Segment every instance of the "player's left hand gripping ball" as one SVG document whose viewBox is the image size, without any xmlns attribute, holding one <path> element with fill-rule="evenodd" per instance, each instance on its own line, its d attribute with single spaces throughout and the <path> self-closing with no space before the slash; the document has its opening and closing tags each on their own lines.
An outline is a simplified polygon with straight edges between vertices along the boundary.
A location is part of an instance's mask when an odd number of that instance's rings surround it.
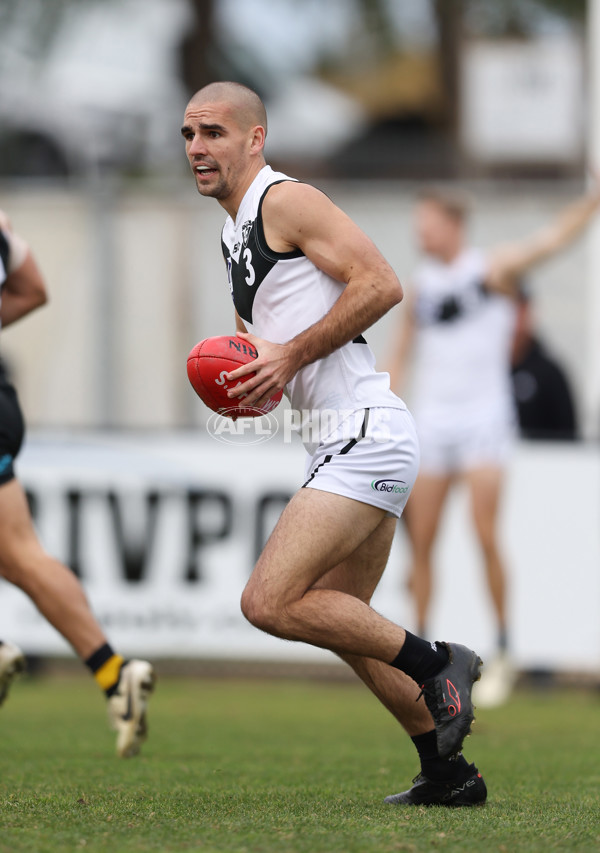
<svg viewBox="0 0 600 853">
<path fill-rule="evenodd" d="M 235 419 L 239 417 L 258 417 L 272 411 L 282 399 L 282 391 L 277 392 L 262 407 L 243 407 L 243 397 L 237 398 L 237 402 L 227 396 L 228 389 L 242 383 L 228 383 L 227 374 L 258 357 L 258 352 L 252 345 L 236 336 L 217 336 L 202 340 L 194 346 L 187 358 L 187 373 L 191 384 L 197 394 L 208 407 L 221 415 Z M 251 373 L 244 380 L 250 379 L 256 374 Z"/>
</svg>

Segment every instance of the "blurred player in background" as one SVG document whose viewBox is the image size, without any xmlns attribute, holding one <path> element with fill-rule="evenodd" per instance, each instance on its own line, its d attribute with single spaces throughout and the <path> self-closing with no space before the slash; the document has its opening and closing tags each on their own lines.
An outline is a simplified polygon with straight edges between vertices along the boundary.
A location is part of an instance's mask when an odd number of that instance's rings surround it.
<svg viewBox="0 0 600 853">
<path fill-rule="evenodd" d="M 574 441 L 578 434 L 575 404 L 569 381 L 563 368 L 549 352 L 535 331 L 531 294 L 526 287 L 520 287 L 517 296 L 515 329 L 512 343 L 511 358 L 511 373 L 514 397 L 516 404 L 520 434 L 527 439 L 558 441 Z"/>
<path fill-rule="evenodd" d="M 416 271 L 406 310 L 401 314 L 389 365 L 392 388 L 399 389 L 412 351 L 415 357 L 414 394 L 413 408 L 421 447 L 421 470 L 405 517 L 414 560 L 409 584 L 415 598 L 419 634 L 427 636 L 427 620 L 432 593 L 432 553 L 442 513 L 452 483 L 459 477 L 465 480 L 470 493 L 473 522 L 481 548 L 489 590 L 497 622 L 498 655 L 485 669 L 474 691 L 474 702 L 482 707 L 504 703 L 513 687 L 514 674 L 508 654 L 505 569 L 497 537 L 497 519 L 506 462 L 512 445 L 516 424 L 510 374 L 511 347 L 515 325 L 516 299 L 520 280 L 526 272 L 567 245 L 580 234 L 600 206 L 600 188 L 596 182 L 589 194 L 567 207 L 550 225 L 530 237 L 485 252 L 466 244 L 467 200 L 458 190 L 430 188 L 422 193 L 415 212 L 417 240 L 425 258 Z"/>
<path fill-rule="evenodd" d="M 44 551 L 35 533 L 24 491 L 15 476 L 14 463 L 24 437 L 24 424 L 17 396 L 0 362 L 0 575 L 27 594 L 47 620 L 60 632 L 90 669 L 107 696 L 110 723 L 117 732 L 117 752 L 122 758 L 136 755 L 147 735 L 146 711 L 148 698 L 153 688 L 154 677 L 153 668 L 148 662 L 137 660 L 126 661 L 114 652 L 92 614 L 79 581 L 71 571 Z M 0 210 L 0 325 L 5 328 L 47 302 L 46 287 L 32 254 L 24 240 L 12 230 L 5 214 Z M 25 668 L 25 658 L 19 648 L 12 643 L 0 641 L 0 705 L 4 700 L 14 676 Z"/>
<path fill-rule="evenodd" d="M 347 662 L 411 736 L 421 759 L 421 773 L 410 790 L 386 798 L 392 804 L 474 805 L 486 801 L 486 787 L 477 769 L 459 753 L 472 720 L 471 688 L 481 665 L 476 653 L 454 643 L 428 643 L 379 615 L 368 605 L 387 562 L 397 518 L 401 515 L 418 469 L 418 449 L 413 422 L 403 402 L 390 391 L 388 377 L 374 370 L 374 357 L 361 333 L 402 299 L 402 289 L 393 271 L 366 235 L 321 192 L 267 167 L 263 154 L 267 123 L 264 106 L 256 93 L 236 83 L 214 83 L 197 92 L 187 106 L 182 131 L 188 158 L 200 195 L 216 198 L 228 214 L 221 243 L 235 307 L 238 334 L 257 347 L 258 358 L 230 373 L 232 403 L 243 393 L 245 406 L 258 406 L 284 387 L 294 412 L 302 419 L 303 440 L 309 453 L 305 483 L 285 508 L 256 565 L 242 597 L 242 609 L 249 622 L 275 636 L 330 649 Z M 321 412 L 341 414 L 336 422 L 320 423 Z"/>
</svg>

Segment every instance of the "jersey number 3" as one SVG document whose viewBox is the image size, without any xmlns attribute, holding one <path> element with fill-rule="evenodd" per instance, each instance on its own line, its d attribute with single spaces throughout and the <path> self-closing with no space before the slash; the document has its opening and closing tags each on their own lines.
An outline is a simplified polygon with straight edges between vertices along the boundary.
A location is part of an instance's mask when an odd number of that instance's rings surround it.
<svg viewBox="0 0 600 853">
<path fill-rule="evenodd" d="M 255 271 L 252 265 L 252 253 L 250 249 L 246 248 L 243 254 L 244 261 L 245 261 L 248 273 L 245 279 L 247 285 L 252 286 L 255 282 L 256 277 L 255 275 Z"/>
</svg>

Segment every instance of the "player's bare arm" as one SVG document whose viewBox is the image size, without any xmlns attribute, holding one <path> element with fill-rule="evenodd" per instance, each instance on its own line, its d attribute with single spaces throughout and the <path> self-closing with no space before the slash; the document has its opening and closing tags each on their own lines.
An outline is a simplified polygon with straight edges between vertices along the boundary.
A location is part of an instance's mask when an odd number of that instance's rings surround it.
<svg viewBox="0 0 600 853">
<path fill-rule="evenodd" d="M 46 303 L 48 298 L 44 281 L 31 252 L 28 250 L 24 260 L 18 267 L 9 274 L 2 289 L 2 299 L 0 309 L 0 319 L 2 327 L 8 326 Z"/>
<path fill-rule="evenodd" d="M 489 259 L 489 274 L 486 283 L 489 288 L 506 293 L 513 294 L 518 286 L 520 277 L 530 269 L 565 248 L 579 236 L 600 208 L 600 183 L 597 179 L 590 191 L 585 195 L 566 207 L 555 220 L 525 240 L 498 248 L 491 253 Z"/>
<path fill-rule="evenodd" d="M 259 405 L 286 384 L 302 367 L 328 355 L 366 330 L 403 298 L 402 288 L 394 272 L 367 235 L 323 194 L 309 185 L 287 182 L 272 187 L 263 204 L 263 219 L 266 240 L 274 251 L 287 252 L 299 248 L 309 260 L 330 276 L 346 285 L 340 297 L 330 311 L 319 321 L 285 344 L 274 344 L 243 333 L 259 351 L 259 358 L 249 366 L 243 366 L 229 375 L 234 380 L 256 371 L 256 376 L 230 392 L 232 397 L 249 394 L 244 398 L 248 405 Z"/>
</svg>

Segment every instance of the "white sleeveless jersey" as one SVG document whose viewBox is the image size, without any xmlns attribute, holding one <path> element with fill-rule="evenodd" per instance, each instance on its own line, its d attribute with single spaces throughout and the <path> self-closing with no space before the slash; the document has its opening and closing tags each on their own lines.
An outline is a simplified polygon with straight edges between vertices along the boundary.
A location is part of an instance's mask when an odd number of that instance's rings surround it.
<svg viewBox="0 0 600 853">
<path fill-rule="evenodd" d="M 486 259 L 481 249 L 465 249 L 450 265 L 430 258 L 419 266 L 414 277 L 416 304 L 415 400 L 413 408 L 417 422 L 436 422 L 450 426 L 466 420 L 472 423 L 487 422 L 491 419 L 511 423 L 514 419 L 514 408 L 510 376 L 510 352 L 515 316 L 514 306 L 510 299 L 485 289 Z"/>
<path fill-rule="evenodd" d="M 299 250 L 283 253 L 273 252 L 266 243 L 262 219 L 262 202 L 269 188 L 274 184 L 292 179 L 265 166 L 256 177 L 241 202 L 235 222 L 228 216 L 222 233 L 222 247 L 227 267 L 230 288 L 236 310 L 250 332 L 273 343 L 285 343 L 321 319 L 332 308 L 345 286 L 321 271 Z M 294 422 L 298 429 L 302 429 L 303 440 L 309 449 L 335 425 L 336 417 L 324 418 L 323 411 L 349 414 L 363 408 L 376 407 L 406 408 L 404 403 L 390 390 L 388 373 L 376 373 L 374 355 L 362 335 L 327 356 L 302 368 L 283 389 L 298 417 Z M 318 423 L 329 423 L 329 429 L 319 427 Z"/>
</svg>

